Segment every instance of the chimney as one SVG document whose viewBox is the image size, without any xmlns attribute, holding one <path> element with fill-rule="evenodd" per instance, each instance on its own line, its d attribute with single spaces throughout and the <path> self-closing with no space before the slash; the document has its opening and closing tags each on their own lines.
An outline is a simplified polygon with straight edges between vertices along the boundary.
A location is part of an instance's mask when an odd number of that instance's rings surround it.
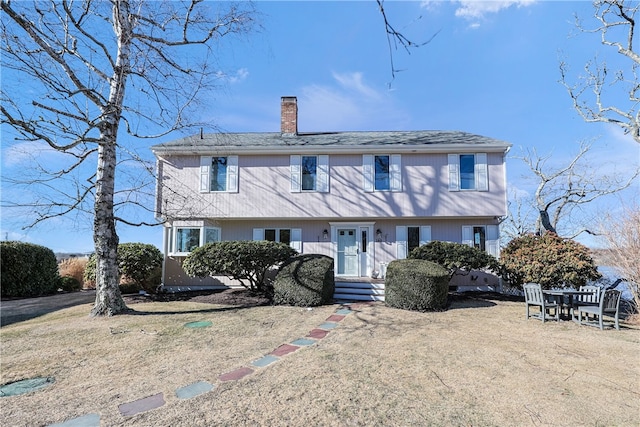
<svg viewBox="0 0 640 427">
<path fill-rule="evenodd" d="M 293 136 L 297 135 L 298 131 L 297 124 L 297 97 L 288 97 L 286 96 L 281 98 L 281 130 L 282 136 Z"/>
</svg>

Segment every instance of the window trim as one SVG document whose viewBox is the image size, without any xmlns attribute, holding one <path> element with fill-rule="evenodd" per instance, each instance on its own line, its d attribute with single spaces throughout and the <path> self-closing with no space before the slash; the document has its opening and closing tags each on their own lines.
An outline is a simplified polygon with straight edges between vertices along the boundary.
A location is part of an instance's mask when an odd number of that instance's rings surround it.
<svg viewBox="0 0 640 427">
<path fill-rule="evenodd" d="M 200 161 L 200 193 L 233 193 L 238 192 L 239 185 L 238 184 L 238 155 L 233 155 L 221 156 L 217 155 L 215 156 L 201 156 Z M 227 159 L 226 172 L 226 189 L 218 191 L 211 191 L 211 184 L 212 160 L 214 157 L 221 158 L 223 157 Z"/>
<path fill-rule="evenodd" d="M 364 154 L 362 159 L 363 187 L 365 192 L 403 192 L 402 179 L 401 154 Z M 389 189 L 380 190 L 375 188 L 375 158 L 382 156 L 389 156 Z"/>
<path fill-rule="evenodd" d="M 304 192 L 305 193 L 312 193 L 316 192 L 321 193 L 325 193 L 329 192 L 329 155 L 307 154 L 302 155 L 290 155 L 290 191 L 296 193 Z M 316 165 L 315 190 L 302 190 L 302 157 L 316 157 Z"/>
<path fill-rule="evenodd" d="M 459 191 L 463 192 L 474 191 L 488 191 L 488 174 L 487 153 L 466 153 L 448 154 L 449 186 L 449 191 L 455 192 Z M 474 155 L 474 188 L 466 189 L 461 189 L 461 175 L 460 158 L 464 155 Z"/>
</svg>

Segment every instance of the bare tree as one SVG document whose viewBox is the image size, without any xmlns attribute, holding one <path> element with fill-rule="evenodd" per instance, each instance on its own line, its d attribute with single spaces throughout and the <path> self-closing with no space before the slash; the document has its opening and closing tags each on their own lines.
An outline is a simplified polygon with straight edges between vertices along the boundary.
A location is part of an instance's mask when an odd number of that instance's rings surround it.
<svg viewBox="0 0 640 427">
<path fill-rule="evenodd" d="M 565 166 L 557 168 L 548 167 L 547 162 L 552 156 L 540 156 L 535 149 L 527 150 L 526 155 L 520 158 L 529 168 L 538 183 L 531 204 L 537 211 L 535 226 L 531 227 L 524 224 L 516 224 L 515 230 L 531 230 L 541 234 L 546 231 L 554 232 L 564 237 L 572 238 L 584 232 L 595 234 L 595 224 L 588 225 L 583 223 L 572 221 L 572 213 L 599 198 L 617 193 L 631 186 L 635 179 L 640 174 L 640 170 L 636 170 L 631 176 L 625 177 L 614 174 L 610 175 L 601 173 L 590 164 L 586 156 L 592 146 L 582 143 L 578 154 Z M 518 207 L 522 204 L 520 200 Z M 512 222 L 517 218 L 513 217 Z"/>
<path fill-rule="evenodd" d="M 640 144 L 640 84 L 638 80 L 638 66 L 640 66 L 640 54 L 634 50 L 635 32 L 635 15 L 638 10 L 640 3 L 621 0 L 596 0 L 594 4 L 595 12 L 594 16 L 599 24 L 593 28 L 586 28 L 577 17 L 576 25 L 579 30 L 586 33 L 600 33 L 602 46 L 603 45 L 618 53 L 625 65 L 609 67 L 606 61 L 596 58 L 588 62 L 584 68 L 585 74 L 574 84 L 569 82 L 569 67 L 565 61 L 560 62 L 561 82 L 566 88 L 573 101 L 574 107 L 586 122 L 602 122 L 616 124 Z M 622 94 L 620 99 L 629 98 L 625 105 L 614 105 L 617 94 Z"/>
<path fill-rule="evenodd" d="M 41 185 L 54 191 L 54 196 L 32 203 L 38 213 L 37 222 L 81 209 L 90 211 L 93 216 L 93 235 L 97 259 L 96 300 L 90 315 L 112 315 L 127 310 L 118 286 L 116 221 L 128 221 L 116 214 L 118 203 L 135 203 L 140 184 L 126 191 L 116 187 L 116 170 L 121 168 L 123 162 L 137 157 L 135 151 L 127 148 L 133 138 L 160 136 L 194 123 L 191 117 L 199 97 L 215 85 L 215 49 L 223 36 L 247 32 L 253 24 L 254 12 L 250 3 L 218 3 L 219 11 L 209 10 L 203 0 L 169 1 L 149 1 L 141 0 L 17 2 L 1 0 L 3 18 L 1 23 L 3 80 L 1 113 L 2 123 L 11 126 L 20 140 L 35 142 L 64 155 L 65 161 L 47 159 L 35 165 L 38 175 L 27 183 L 31 186 Z M 72 176 L 73 187 L 61 189 L 56 180 Z M 95 165 L 88 173 L 87 163 Z"/>
<path fill-rule="evenodd" d="M 620 277 L 625 279 L 629 283 L 636 308 L 640 308 L 640 265 L 638 261 L 640 257 L 640 206 L 636 205 L 624 206 L 615 213 L 607 214 L 600 224 L 600 231 L 606 247 L 602 252 L 604 256 L 606 265 L 612 267 Z"/>
</svg>

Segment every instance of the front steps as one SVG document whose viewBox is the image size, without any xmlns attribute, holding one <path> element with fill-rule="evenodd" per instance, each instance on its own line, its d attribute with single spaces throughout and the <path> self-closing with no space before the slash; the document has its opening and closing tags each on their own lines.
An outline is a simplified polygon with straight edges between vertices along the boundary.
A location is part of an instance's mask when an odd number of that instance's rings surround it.
<svg viewBox="0 0 640 427">
<path fill-rule="evenodd" d="M 336 277 L 335 286 L 334 299 L 345 301 L 385 301 L 385 288 L 384 281 L 379 279 L 374 279 L 360 278 L 356 280 L 344 280 Z"/>
</svg>

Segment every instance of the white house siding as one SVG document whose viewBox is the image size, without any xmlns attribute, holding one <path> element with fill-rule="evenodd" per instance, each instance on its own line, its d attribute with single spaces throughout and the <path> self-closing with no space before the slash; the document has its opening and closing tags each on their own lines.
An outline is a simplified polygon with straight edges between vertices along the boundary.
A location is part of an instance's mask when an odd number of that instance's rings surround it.
<svg viewBox="0 0 640 427">
<path fill-rule="evenodd" d="M 338 218 L 342 219 L 400 217 L 487 217 L 502 216 L 506 214 L 506 193 L 502 153 L 488 153 L 489 191 L 448 191 L 448 161 L 446 153 L 429 154 L 402 154 L 402 192 L 385 191 L 365 192 L 363 188 L 362 155 L 354 154 L 329 155 L 329 192 L 291 192 L 290 177 L 290 157 L 286 155 L 239 155 L 238 160 L 239 187 L 237 192 L 214 193 L 200 193 L 200 156 L 175 156 L 161 158 L 162 183 L 167 187 L 159 190 L 161 213 L 168 217 L 231 218 L 253 219 L 264 218 Z"/>
</svg>

